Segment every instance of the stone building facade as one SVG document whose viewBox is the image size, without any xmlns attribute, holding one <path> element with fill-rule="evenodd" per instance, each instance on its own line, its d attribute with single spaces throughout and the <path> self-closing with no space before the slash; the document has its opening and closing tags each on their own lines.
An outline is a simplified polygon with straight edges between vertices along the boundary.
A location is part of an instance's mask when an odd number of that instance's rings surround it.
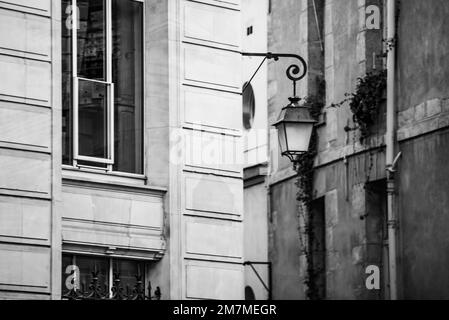
<svg viewBox="0 0 449 320">
<path fill-rule="evenodd" d="M 304 57 L 310 66 L 308 76 L 300 82 L 299 96 L 320 97 L 325 103 L 316 126 L 318 152 L 314 166 L 312 211 L 316 242 L 317 288 L 321 299 L 389 299 L 387 216 L 386 107 L 381 105 L 369 139 L 361 144 L 348 104 L 331 108 L 356 88 L 357 78 L 385 68 L 387 4 L 382 0 L 43 0 L 0 1 L 0 231 L 0 299 L 61 299 L 70 288 L 87 289 L 95 272 L 107 296 L 118 273 L 125 288 L 133 289 L 139 274 L 149 295 L 168 299 L 292 299 L 306 299 L 307 263 L 300 244 L 297 174 L 289 160 L 280 156 L 276 132 L 270 129 L 293 92 L 284 72 L 293 60 L 268 61 L 251 83 L 251 90 L 241 91 L 261 60 L 241 57 L 241 51 L 296 53 Z M 449 122 L 447 17 L 449 6 L 445 0 L 397 0 L 395 154 L 400 154 L 397 165 L 394 209 L 398 216 L 397 237 L 398 295 L 406 299 L 449 298 L 447 262 L 448 168 L 446 164 Z M 367 266 L 378 266 L 381 278 L 380 290 L 366 289 Z M 369 29 L 365 23 L 374 6 L 379 11 L 379 28 Z"/>
<path fill-rule="evenodd" d="M 313 214 L 316 218 L 315 235 L 320 240 L 318 288 L 322 299 L 389 299 L 388 247 L 387 188 L 385 105 L 380 108 L 369 138 L 363 145 L 359 140 L 360 131 L 350 129 L 355 127 L 348 103 L 336 108 L 331 106 L 345 99 L 345 93 L 354 93 L 358 77 L 386 68 L 385 54 L 389 48 L 384 40 L 388 29 L 386 22 L 387 10 L 386 1 L 318 0 L 271 0 L 268 17 L 268 50 L 274 52 L 298 53 L 307 59 L 310 67 L 309 76 L 301 82 L 301 97 L 324 94 L 325 105 L 316 128 L 318 136 L 318 154 L 315 160 L 313 184 L 314 193 Z M 447 299 L 449 294 L 447 263 L 447 238 L 449 189 L 447 183 L 449 173 L 446 165 L 448 136 L 447 107 L 448 46 L 446 17 L 449 10 L 449 4 L 444 1 L 397 1 L 396 72 L 395 79 L 396 87 L 395 156 L 399 155 L 395 173 L 394 208 L 397 215 L 397 251 L 398 297 L 405 299 Z M 270 142 L 271 168 L 268 178 L 271 192 L 269 218 L 270 238 L 269 255 L 273 265 L 273 298 L 278 299 L 306 299 L 306 261 L 299 242 L 296 175 L 289 160 L 280 158 L 275 134 L 271 134 Z M 268 122 L 272 125 L 292 90 L 285 84 L 285 70 L 289 61 L 270 63 L 268 77 Z M 379 267 L 381 277 L 380 290 L 368 290 L 366 286 L 366 268 L 371 265 Z M 380 20 L 379 28 L 369 29 L 365 22 L 373 13 L 372 6 L 378 9 Z"/>
<path fill-rule="evenodd" d="M 136 273 L 143 278 L 146 293 L 152 284 L 151 296 L 161 294 L 161 299 L 244 299 L 243 188 L 241 88 L 243 84 L 241 48 L 243 33 L 240 0 L 144 0 L 76 0 L 21 0 L 0 2 L 0 170 L 0 299 L 59 299 L 77 280 L 79 288 L 86 289 L 92 280 L 91 272 L 96 270 L 100 284 L 106 291 L 114 285 L 115 274 L 120 273 L 123 284 L 133 290 Z"/>
</svg>

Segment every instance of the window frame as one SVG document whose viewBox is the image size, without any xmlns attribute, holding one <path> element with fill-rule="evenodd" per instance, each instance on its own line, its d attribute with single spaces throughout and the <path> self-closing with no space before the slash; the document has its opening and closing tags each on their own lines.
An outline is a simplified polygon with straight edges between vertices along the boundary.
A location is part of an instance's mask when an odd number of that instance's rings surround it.
<svg viewBox="0 0 449 320">
<path fill-rule="evenodd" d="M 113 24 L 112 17 L 112 0 L 103 0 L 105 5 L 105 34 L 106 42 L 105 47 L 106 53 L 105 66 L 106 64 L 105 77 L 105 81 L 85 78 L 78 75 L 78 46 L 79 10 L 72 10 L 72 58 L 71 62 L 72 66 L 72 150 L 72 167 L 81 169 L 86 168 L 108 173 L 121 173 L 132 176 L 145 176 L 146 172 L 145 141 L 145 109 L 146 91 L 145 87 L 146 71 L 145 65 L 146 61 L 145 40 L 145 0 L 127 0 L 142 3 L 142 37 L 141 41 L 142 45 L 142 120 L 141 118 L 142 126 L 142 173 L 128 173 L 114 170 L 115 156 L 115 85 L 112 81 L 112 49 L 113 37 L 112 28 Z M 107 139 L 107 158 L 101 158 L 79 155 L 79 81 L 85 81 L 103 84 L 107 87 L 107 131 L 106 135 Z M 79 161 L 107 165 L 105 167 L 80 164 Z M 72 8 L 78 8 L 77 0 L 71 0 Z"/>
</svg>

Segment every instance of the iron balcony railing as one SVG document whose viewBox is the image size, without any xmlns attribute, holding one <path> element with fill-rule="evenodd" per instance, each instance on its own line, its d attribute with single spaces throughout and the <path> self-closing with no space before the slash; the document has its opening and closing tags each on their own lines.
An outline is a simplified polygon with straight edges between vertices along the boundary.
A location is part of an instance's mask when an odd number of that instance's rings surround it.
<svg viewBox="0 0 449 320">
<path fill-rule="evenodd" d="M 138 275 L 135 276 L 136 282 L 132 289 L 128 286 L 125 288 L 121 285 L 120 274 L 115 273 L 112 287 L 110 291 L 107 284 L 101 285 L 99 282 L 98 271 L 96 272 L 92 272 L 92 277 L 90 285 L 88 286 L 88 290 L 84 290 L 85 284 L 81 284 L 81 288 L 74 288 L 68 291 L 62 296 L 63 300 L 161 300 L 161 291 L 159 287 L 157 287 L 153 294 L 152 291 L 151 282 L 148 282 L 147 294 L 146 294 L 143 281 L 142 276 Z"/>
</svg>

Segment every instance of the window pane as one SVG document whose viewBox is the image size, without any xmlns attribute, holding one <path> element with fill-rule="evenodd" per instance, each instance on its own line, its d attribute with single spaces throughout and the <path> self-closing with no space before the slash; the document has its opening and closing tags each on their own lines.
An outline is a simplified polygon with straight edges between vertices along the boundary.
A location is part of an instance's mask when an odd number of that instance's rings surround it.
<svg viewBox="0 0 449 320">
<path fill-rule="evenodd" d="M 125 293 L 131 294 L 137 282 L 135 277 L 138 275 L 142 276 L 143 285 L 145 284 L 144 277 L 144 263 L 135 261 L 119 260 L 115 260 L 113 264 L 113 273 L 120 273 L 120 282 Z"/>
<path fill-rule="evenodd" d="M 109 260 L 102 258 L 86 257 L 76 256 L 76 264 L 80 271 L 80 284 L 83 291 L 88 291 L 90 285 L 92 280 L 92 272 L 98 271 L 98 285 L 100 285 L 103 290 L 107 290 L 109 293 Z"/>
<path fill-rule="evenodd" d="M 77 3 L 80 15 L 79 19 L 78 40 L 77 38 L 78 48 L 78 54 L 77 58 L 78 62 L 78 75 L 85 78 L 105 81 L 106 67 L 106 21 L 105 0 L 78 0 Z"/>
<path fill-rule="evenodd" d="M 143 174 L 143 145 L 142 141 L 143 133 L 143 44 L 143 7 L 142 3 L 130 0 L 112 0 L 113 56 L 112 60 L 113 66 L 113 81 L 115 85 L 115 160 L 114 171 Z"/>
<path fill-rule="evenodd" d="M 107 125 L 108 127 L 107 96 L 108 87 L 106 84 L 97 82 L 83 80 L 79 80 L 79 101 L 78 105 L 79 121 L 79 155 L 98 158 L 107 159 L 108 154 Z"/>
<path fill-rule="evenodd" d="M 72 157 L 72 139 L 73 135 L 72 126 L 72 53 L 72 11 L 71 0 L 62 0 L 62 24 L 61 28 L 62 34 L 62 144 L 63 164 L 70 164 Z"/>
</svg>

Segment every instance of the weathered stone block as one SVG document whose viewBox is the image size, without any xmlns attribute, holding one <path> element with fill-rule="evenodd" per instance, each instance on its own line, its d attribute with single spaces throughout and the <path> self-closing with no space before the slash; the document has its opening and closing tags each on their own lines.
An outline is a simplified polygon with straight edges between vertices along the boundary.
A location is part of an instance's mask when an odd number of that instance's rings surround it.
<svg viewBox="0 0 449 320">
<path fill-rule="evenodd" d="M 333 34 L 330 34 L 325 36 L 325 68 L 327 68 L 334 65 L 334 38 Z"/>
<path fill-rule="evenodd" d="M 327 265 L 328 263 L 327 270 L 330 272 L 334 271 L 339 269 L 341 264 L 340 262 L 341 258 L 339 253 L 337 252 L 329 252 L 328 256 L 327 257 Z"/>
<path fill-rule="evenodd" d="M 338 117 L 337 113 L 338 111 L 334 108 L 329 108 L 327 112 L 327 124 L 326 128 L 327 132 L 327 141 L 328 143 L 332 143 L 333 141 L 337 140 L 338 136 Z"/>
<path fill-rule="evenodd" d="M 397 133 L 397 135 L 398 141 L 402 141 L 403 140 L 406 138 L 406 133 L 403 131 L 406 129 L 401 129 L 403 130 L 399 130 Z"/>
<path fill-rule="evenodd" d="M 299 33 L 300 41 L 301 43 L 306 44 L 308 41 L 309 32 L 308 31 L 309 28 L 308 13 L 309 12 L 305 11 L 300 14 L 300 22 L 299 20 L 300 28 L 300 35 Z M 303 55 L 305 54 L 303 53 L 302 53 Z"/>
<path fill-rule="evenodd" d="M 330 1 L 326 1 L 326 3 L 324 13 L 324 21 L 326 21 L 325 25 L 324 26 L 324 34 L 327 35 L 331 33 L 332 33 L 332 2 Z"/>
<path fill-rule="evenodd" d="M 410 125 L 412 122 L 414 118 L 415 110 L 415 108 L 410 108 L 408 109 L 403 111 L 398 114 L 398 122 L 399 128 Z"/>
<path fill-rule="evenodd" d="M 335 70 L 332 66 L 325 69 L 326 87 L 326 103 L 329 104 L 333 102 L 334 102 L 334 98 L 335 78 Z M 326 121 L 330 121 L 329 117 Z"/>
<path fill-rule="evenodd" d="M 415 114 L 414 119 L 415 121 L 419 121 L 423 120 L 426 116 L 426 103 L 423 103 L 415 107 Z"/>
<path fill-rule="evenodd" d="M 441 99 L 432 99 L 434 100 L 427 101 L 426 108 L 426 113 L 428 117 L 432 117 L 437 115 L 441 113 L 442 109 L 442 103 Z"/>
<path fill-rule="evenodd" d="M 366 32 L 364 31 L 357 33 L 357 60 L 358 62 L 365 61 L 366 59 Z"/>
<path fill-rule="evenodd" d="M 189 299 L 215 299 L 219 300 L 226 299 L 243 299 L 243 290 L 236 290 L 233 288 L 239 288 L 244 281 L 243 277 L 243 273 L 239 266 L 230 266 L 218 263 L 194 262 L 190 262 L 186 267 L 186 297 Z"/>
<path fill-rule="evenodd" d="M 326 230 L 326 237 L 325 241 L 326 245 L 326 250 L 329 251 L 333 251 L 334 249 L 334 228 L 332 227 L 327 227 Z"/>
<path fill-rule="evenodd" d="M 352 249 L 352 261 L 354 265 L 361 264 L 364 262 L 364 250 L 363 246 L 357 246 Z"/>
<path fill-rule="evenodd" d="M 338 192 L 339 191 L 335 190 L 326 194 L 325 202 L 326 222 L 327 226 L 335 226 L 337 225 L 339 220 L 338 199 Z"/>
<path fill-rule="evenodd" d="M 365 193 L 364 184 L 357 184 L 359 185 L 354 185 L 352 189 L 352 196 L 351 200 L 353 211 L 352 209 L 352 214 L 354 218 L 359 218 L 364 215 L 366 210 L 365 205 Z"/>
<path fill-rule="evenodd" d="M 364 4 L 364 0 L 360 1 L 363 2 L 363 6 L 359 6 L 359 20 L 358 18 L 359 26 L 359 31 L 363 31 L 366 30 L 366 11 Z"/>
<path fill-rule="evenodd" d="M 442 112 L 445 113 L 449 113 L 449 99 L 446 99 L 442 100 Z"/>
<path fill-rule="evenodd" d="M 268 83 L 268 99 L 270 99 L 275 98 L 278 92 L 278 82 L 275 80 L 270 80 Z"/>
<path fill-rule="evenodd" d="M 439 120 L 438 118 L 434 118 L 426 122 L 426 131 L 424 132 L 430 132 L 436 130 L 440 128 L 439 125 Z"/>
<path fill-rule="evenodd" d="M 445 114 L 447 115 L 444 115 L 438 118 L 438 123 L 439 121 L 438 125 L 440 129 L 441 128 L 448 127 L 449 125 L 449 114 Z"/>
</svg>

